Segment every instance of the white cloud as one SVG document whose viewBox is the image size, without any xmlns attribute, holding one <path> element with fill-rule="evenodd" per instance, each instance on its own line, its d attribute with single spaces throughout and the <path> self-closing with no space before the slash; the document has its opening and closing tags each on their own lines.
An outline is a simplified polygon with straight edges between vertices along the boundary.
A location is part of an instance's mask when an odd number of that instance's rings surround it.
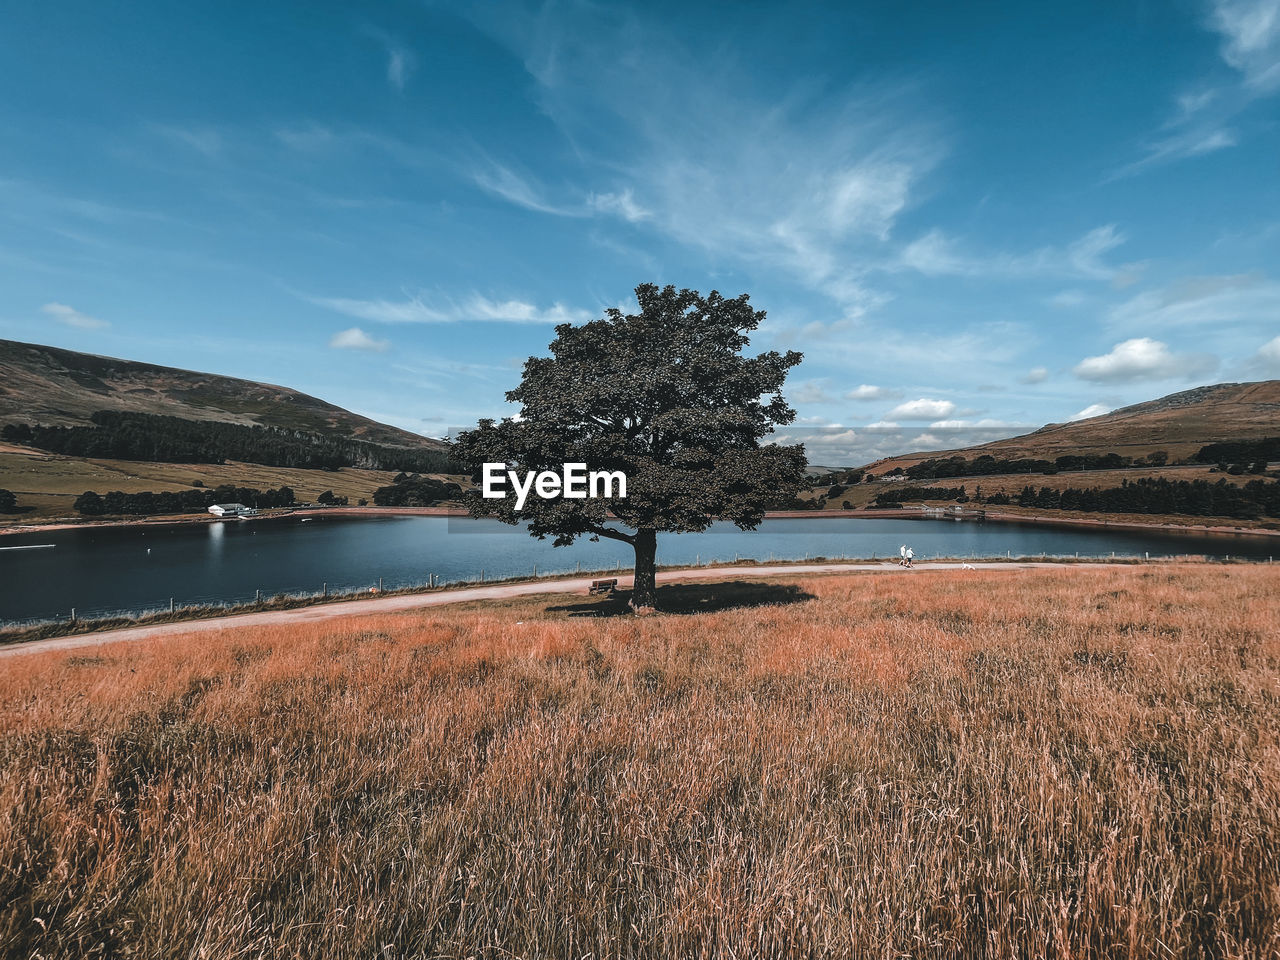
<svg viewBox="0 0 1280 960">
<path fill-rule="evenodd" d="M 1211 372 L 1218 367 L 1218 358 L 1204 354 L 1174 354 L 1164 342 L 1145 337 L 1119 342 L 1109 353 L 1084 359 L 1072 370 L 1078 378 L 1095 382 L 1134 382 L 1200 376 Z"/>
<path fill-rule="evenodd" d="M 1221 55 L 1228 64 L 1242 74 L 1246 85 L 1257 90 L 1267 92 L 1280 88 L 1280 0 L 1214 0 L 1209 19 L 1210 26 L 1223 37 Z"/>
<path fill-rule="evenodd" d="M 1028 384 L 1038 384 L 1047 380 L 1049 376 L 1049 370 L 1045 367 L 1041 366 L 1037 366 L 1028 371 L 1025 375 L 1019 378 L 1021 383 Z"/>
<path fill-rule="evenodd" d="M 952 401 L 936 399 L 921 398 L 916 400 L 905 402 L 892 409 L 886 416 L 891 420 L 895 419 L 904 420 L 932 420 L 949 417 L 956 411 L 956 406 Z"/>
<path fill-rule="evenodd" d="M 863 430 L 872 431 L 876 431 L 895 430 L 901 427 L 897 422 L 881 420 L 866 425 Z"/>
<path fill-rule="evenodd" d="M 652 214 L 634 200 L 632 190 L 628 188 L 621 191 L 598 194 L 590 194 L 588 198 L 588 206 L 597 211 L 614 214 L 632 223 L 638 222 L 649 218 Z"/>
<path fill-rule="evenodd" d="M 55 302 L 51 302 L 42 306 L 41 311 L 59 322 L 71 327 L 82 330 L 93 330 L 104 329 L 110 326 L 108 322 L 81 312 L 67 305 Z"/>
<path fill-rule="evenodd" d="M 389 341 L 376 339 L 370 336 L 357 326 L 334 334 L 329 342 L 329 346 L 336 349 L 358 350 L 374 352 L 385 352 L 389 346 Z"/>
<path fill-rule="evenodd" d="M 495 300 L 479 295 L 474 295 L 460 303 L 448 301 L 441 305 L 426 304 L 421 298 L 414 297 L 401 301 L 348 299 L 344 298 L 310 298 L 315 304 L 355 318 L 378 323 L 448 323 L 474 321 L 539 324 L 582 323 L 593 317 L 589 311 L 571 308 L 558 302 L 545 309 L 519 299 Z"/>
<path fill-rule="evenodd" d="M 1068 422 L 1074 422 L 1099 416 L 1109 413 L 1112 408 L 1103 404 L 1092 404 L 1072 416 L 1068 418 Z"/>
<path fill-rule="evenodd" d="M 1255 361 L 1265 369 L 1275 372 L 1280 372 L 1280 336 L 1277 336 L 1260 347 L 1255 356 Z"/>
<path fill-rule="evenodd" d="M 863 384 L 845 393 L 845 399 L 861 401 L 867 401 L 887 399 L 895 399 L 902 396 L 902 391 L 898 389 L 866 384 Z"/>
</svg>

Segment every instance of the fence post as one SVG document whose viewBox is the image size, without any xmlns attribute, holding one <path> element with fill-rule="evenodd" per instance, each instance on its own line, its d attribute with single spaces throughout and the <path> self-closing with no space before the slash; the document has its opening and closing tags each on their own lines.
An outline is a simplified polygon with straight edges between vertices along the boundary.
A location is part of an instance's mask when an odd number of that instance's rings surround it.
<svg viewBox="0 0 1280 960">
<path fill-rule="evenodd" d="M 537 578 L 537 570 L 536 563 L 534 563 L 532 569 L 532 574 L 533 578 Z"/>
<path fill-rule="evenodd" d="M 173 597 L 170 597 L 169 612 L 172 614 L 175 610 L 175 602 Z"/>
<path fill-rule="evenodd" d="M 484 568 L 481 568 L 480 573 L 480 580 L 482 583 L 485 582 L 485 573 Z"/>
<path fill-rule="evenodd" d="M 327 598 L 328 594 L 327 587 L 327 581 L 322 583 L 322 596 Z"/>
<path fill-rule="evenodd" d="M 261 603 L 262 597 L 260 587 L 255 592 L 255 602 Z"/>
<path fill-rule="evenodd" d="M 70 622 L 74 624 L 76 621 L 76 608 L 72 607 L 70 614 Z"/>
</svg>

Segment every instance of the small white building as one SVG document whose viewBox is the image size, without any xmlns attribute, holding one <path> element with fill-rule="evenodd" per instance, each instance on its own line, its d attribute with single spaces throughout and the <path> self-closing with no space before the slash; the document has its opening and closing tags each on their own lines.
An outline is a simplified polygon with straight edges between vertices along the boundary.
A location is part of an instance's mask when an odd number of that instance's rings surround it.
<svg viewBox="0 0 1280 960">
<path fill-rule="evenodd" d="M 208 512 L 218 517 L 229 516 L 251 516 L 256 514 L 257 510 L 238 503 L 229 503 L 225 504 L 216 504 L 209 507 Z"/>
</svg>

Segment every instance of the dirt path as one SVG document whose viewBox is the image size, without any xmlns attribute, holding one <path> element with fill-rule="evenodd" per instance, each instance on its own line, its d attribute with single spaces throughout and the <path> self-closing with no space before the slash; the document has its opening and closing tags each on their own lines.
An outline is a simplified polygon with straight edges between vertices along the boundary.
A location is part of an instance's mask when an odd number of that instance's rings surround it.
<svg viewBox="0 0 1280 960">
<path fill-rule="evenodd" d="M 237 614 L 211 619 L 126 627 L 98 632 L 32 641 L 0 647 L 0 658 L 45 652 L 72 650 L 111 643 L 180 636 L 254 626 L 277 626 L 292 623 L 307 623 L 354 615 L 389 613 L 465 602 L 551 594 L 585 594 L 595 576 L 458 588 L 435 593 L 407 594 L 339 602 L 285 610 Z M 658 572 L 658 583 L 745 576 L 756 577 L 858 572 L 886 572 L 904 575 L 962 569 L 971 565 L 959 562 L 937 562 L 907 570 L 888 560 L 882 563 L 838 563 L 732 566 Z M 1075 566 L 1062 563 L 984 562 L 976 565 L 977 570 L 1021 570 Z M 629 588 L 630 578 L 620 577 L 619 588 Z M 1092 568 L 1110 564 L 1088 564 Z"/>
</svg>

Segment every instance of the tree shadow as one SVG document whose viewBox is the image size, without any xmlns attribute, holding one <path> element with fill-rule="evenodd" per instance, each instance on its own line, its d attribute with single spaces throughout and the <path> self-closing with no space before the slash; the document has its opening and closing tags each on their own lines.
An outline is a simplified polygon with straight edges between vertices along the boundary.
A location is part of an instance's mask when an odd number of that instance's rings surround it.
<svg viewBox="0 0 1280 960">
<path fill-rule="evenodd" d="M 709 583 L 683 583 L 660 585 L 657 589 L 657 613 L 685 615 L 770 605 L 788 605 L 815 599 L 813 595 L 792 584 L 744 581 Z M 572 617 L 611 617 L 632 615 L 628 604 L 631 594 L 630 590 L 618 590 L 606 597 L 587 599 L 582 602 L 546 607 L 547 612 L 560 612 Z"/>
</svg>

